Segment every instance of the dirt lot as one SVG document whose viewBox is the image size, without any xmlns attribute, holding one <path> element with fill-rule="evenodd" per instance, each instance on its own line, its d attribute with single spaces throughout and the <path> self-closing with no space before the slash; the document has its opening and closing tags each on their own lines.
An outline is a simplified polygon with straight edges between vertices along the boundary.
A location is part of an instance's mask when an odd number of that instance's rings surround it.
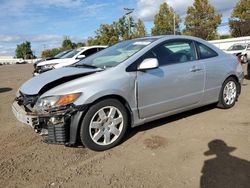
<svg viewBox="0 0 250 188">
<path fill-rule="evenodd" d="M 26 80 L 31 77 L 32 65 L 10 65 L 0 67 L 0 175 L 0 187 L 120 187 L 166 187 L 175 188 L 188 187 L 192 188 L 199 187 L 250 187 L 250 80 L 245 80 L 240 98 L 235 107 L 229 110 L 218 109 L 213 106 L 205 107 L 170 117 L 144 125 L 129 131 L 123 143 L 114 149 L 103 152 L 94 152 L 82 147 L 76 148 L 68 148 L 61 145 L 49 145 L 42 142 L 40 136 L 34 133 L 31 128 L 16 121 L 11 111 L 11 103 L 19 86 Z M 231 146 L 236 148 L 228 148 Z M 217 139 L 222 141 L 215 141 Z"/>
</svg>

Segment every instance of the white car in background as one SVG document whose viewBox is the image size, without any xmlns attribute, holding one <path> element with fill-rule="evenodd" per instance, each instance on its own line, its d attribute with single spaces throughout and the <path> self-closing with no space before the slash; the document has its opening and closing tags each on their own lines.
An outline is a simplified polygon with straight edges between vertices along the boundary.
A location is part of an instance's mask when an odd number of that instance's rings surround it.
<svg viewBox="0 0 250 188">
<path fill-rule="evenodd" d="M 102 50 L 106 48 L 108 46 L 90 46 L 88 47 L 83 47 L 75 49 L 67 53 L 63 56 L 58 59 L 53 59 L 45 61 L 38 63 L 36 67 L 34 72 L 34 76 L 38 75 L 44 72 L 46 72 L 50 70 L 59 68 L 74 64 L 75 63 L 82 59 Z"/>
<path fill-rule="evenodd" d="M 241 59 L 242 63 L 247 63 L 250 58 L 250 43 L 237 43 L 239 44 L 235 44 L 230 47 L 225 51 L 226 53 L 238 56 Z"/>
</svg>

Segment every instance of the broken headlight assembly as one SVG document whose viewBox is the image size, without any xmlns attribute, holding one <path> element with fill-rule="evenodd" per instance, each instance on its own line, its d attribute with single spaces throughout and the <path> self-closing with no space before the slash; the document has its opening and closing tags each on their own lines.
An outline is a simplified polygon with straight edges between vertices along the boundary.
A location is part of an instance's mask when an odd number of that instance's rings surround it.
<svg viewBox="0 0 250 188">
<path fill-rule="evenodd" d="M 55 64 L 48 64 L 41 67 L 43 69 L 54 69 L 54 66 L 58 64 L 57 63 Z"/>
<path fill-rule="evenodd" d="M 38 99 L 34 107 L 35 110 L 39 112 L 45 112 L 51 109 L 59 107 L 65 106 L 72 103 L 81 96 L 81 93 L 75 93 L 71 94 L 63 95 L 51 96 L 40 98 Z"/>
</svg>

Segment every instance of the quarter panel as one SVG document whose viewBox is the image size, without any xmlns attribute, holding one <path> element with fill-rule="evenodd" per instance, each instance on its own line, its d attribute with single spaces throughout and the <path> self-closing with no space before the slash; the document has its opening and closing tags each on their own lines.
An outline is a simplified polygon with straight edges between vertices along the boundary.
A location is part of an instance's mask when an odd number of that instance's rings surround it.
<svg viewBox="0 0 250 188">
<path fill-rule="evenodd" d="M 203 61 L 205 66 L 206 71 L 205 82 L 205 88 L 204 101 L 203 99 L 204 104 L 207 104 L 219 101 L 219 97 L 222 85 L 226 78 L 231 75 L 236 75 L 236 71 L 238 63 L 229 55 L 220 55 L 220 56 L 213 58 L 205 59 L 199 61 Z"/>
</svg>

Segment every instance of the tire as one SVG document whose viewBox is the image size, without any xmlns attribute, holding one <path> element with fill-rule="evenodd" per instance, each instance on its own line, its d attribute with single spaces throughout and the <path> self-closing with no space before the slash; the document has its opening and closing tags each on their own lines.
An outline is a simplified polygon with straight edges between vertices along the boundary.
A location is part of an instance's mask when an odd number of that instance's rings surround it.
<svg viewBox="0 0 250 188">
<path fill-rule="evenodd" d="M 248 58 L 247 55 L 243 55 L 245 56 L 242 56 L 241 60 L 243 64 L 246 64 L 248 62 Z"/>
<path fill-rule="evenodd" d="M 219 101 L 217 105 L 220 108 L 224 109 L 228 109 L 234 106 L 237 100 L 238 95 L 239 91 L 239 86 L 237 82 L 234 77 L 228 77 L 230 78 L 226 79 L 222 86 L 219 98 Z"/>
<path fill-rule="evenodd" d="M 84 146 L 92 150 L 99 151 L 107 150 L 119 144 L 125 134 L 127 128 L 128 122 L 128 117 L 126 109 L 122 103 L 115 99 L 106 99 L 92 105 L 87 112 L 84 117 L 81 126 L 80 133 L 80 137 L 82 142 Z"/>
</svg>

